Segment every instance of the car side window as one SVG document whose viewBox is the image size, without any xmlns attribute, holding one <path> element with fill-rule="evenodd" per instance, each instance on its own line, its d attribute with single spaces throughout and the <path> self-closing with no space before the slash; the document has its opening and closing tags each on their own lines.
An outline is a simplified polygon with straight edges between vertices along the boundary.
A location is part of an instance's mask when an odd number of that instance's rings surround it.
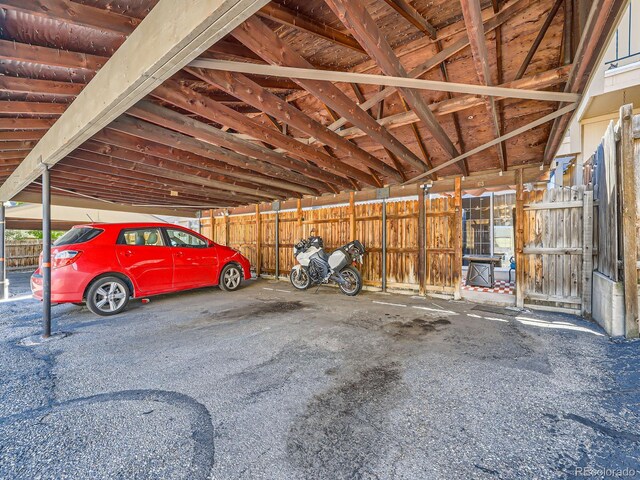
<svg viewBox="0 0 640 480">
<path fill-rule="evenodd" d="M 204 248 L 208 246 L 207 242 L 198 237 L 187 232 L 183 230 L 167 228 L 166 230 L 169 241 L 171 246 L 177 247 L 181 247 Z"/>
<path fill-rule="evenodd" d="M 122 245 L 139 246 L 164 246 L 163 238 L 159 228 L 139 228 L 137 229 L 125 229 L 120 234 L 117 243 Z"/>
</svg>

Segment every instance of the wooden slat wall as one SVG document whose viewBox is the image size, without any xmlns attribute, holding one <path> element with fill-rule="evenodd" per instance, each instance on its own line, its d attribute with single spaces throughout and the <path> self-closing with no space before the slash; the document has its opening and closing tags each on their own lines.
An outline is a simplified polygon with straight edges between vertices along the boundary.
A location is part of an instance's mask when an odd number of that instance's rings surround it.
<svg viewBox="0 0 640 480">
<path fill-rule="evenodd" d="M 364 262 L 362 268 L 363 281 L 365 285 L 380 287 L 382 274 L 382 203 L 355 204 L 356 222 L 356 238 L 360 240 L 365 247 L 367 253 L 364 257 Z M 346 231 L 348 235 L 348 223 L 347 223 Z"/>
<path fill-rule="evenodd" d="M 524 264 L 516 267 L 524 269 L 524 287 L 525 305 L 551 308 L 576 313 L 581 313 L 583 278 L 583 242 L 584 232 L 583 203 L 585 187 L 557 188 L 540 191 L 524 192 Z"/>
<path fill-rule="evenodd" d="M 261 264 L 261 273 L 275 274 L 276 260 L 276 242 L 275 227 L 276 213 L 263 213 L 261 216 L 261 220 L 260 224 L 261 228 L 261 238 L 260 244 L 261 254 L 260 258 Z"/>
<path fill-rule="evenodd" d="M 293 247 L 301 238 L 298 225 L 298 218 L 297 211 L 286 211 L 279 213 L 279 262 L 280 276 L 287 276 L 296 263 L 293 254 Z"/>
<path fill-rule="evenodd" d="M 248 258 L 252 265 L 256 265 L 257 261 L 257 251 L 256 247 L 257 239 L 256 222 L 255 215 L 237 215 L 237 216 L 228 216 L 229 228 L 228 236 L 229 240 L 228 246 L 239 250 L 242 254 Z"/>
<path fill-rule="evenodd" d="M 453 198 L 447 197 L 426 199 L 426 240 L 425 244 L 426 254 L 426 290 L 452 293 L 455 289 L 455 273 L 457 269 L 455 265 L 456 252 L 455 241 L 456 228 L 455 224 L 456 212 Z"/>
<path fill-rule="evenodd" d="M 30 239 L 26 240 L 8 240 L 6 243 L 6 257 L 7 261 L 6 266 L 7 270 L 15 270 L 36 268 L 38 264 L 40 254 L 42 250 L 42 241 L 35 239 Z"/>
<path fill-rule="evenodd" d="M 594 249 L 598 254 L 594 265 L 596 270 L 614 281 L 619 281 L 619 271 L 618 266 L 619 254 L 618 233 L 619 229 L 618 220 L 618 176 L 616 144 L 613 122 L 611 122 L 606 131 L 602 143 L 596 152 L 594 159 L 597 165 L 594 178 L 594 199 L 597 203 L 597 214 L 593 218 L 598 220 L 594 223 Z"/>
<path fill-rule="evenodd" d="M 419 283 L 418 272 L 418 201 L 402 201 L 400 202 L 387 202 L 387 281 L 389 287 L 406 288 L 417 288 Z"/>
</svg>

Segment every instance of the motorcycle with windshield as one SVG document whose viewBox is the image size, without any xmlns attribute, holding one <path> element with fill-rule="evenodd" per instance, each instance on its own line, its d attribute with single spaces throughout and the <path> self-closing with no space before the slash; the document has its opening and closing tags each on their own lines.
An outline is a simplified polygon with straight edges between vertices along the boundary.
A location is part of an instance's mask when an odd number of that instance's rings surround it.
<svg viewBox="0 0 640 480">
<path fill-rule="evenodd" d="M 300 240 L 294 247 L 294 256 L 300 264 L 294 266 L 290 273 L 290 280 L 295 289 L 304 290 L 313 285 L 329 284 L 331 282 L 337 283 L 342 292 L 350 297 L 358 294 L 362 287 L 362 277 L 355 265 L 362 262 L 365 249 L 361 242 L 355 240 L 333 251 L 330 255 L 325 252 L 322 237 L 312 235 L 308 238 Z"/>
</svg>

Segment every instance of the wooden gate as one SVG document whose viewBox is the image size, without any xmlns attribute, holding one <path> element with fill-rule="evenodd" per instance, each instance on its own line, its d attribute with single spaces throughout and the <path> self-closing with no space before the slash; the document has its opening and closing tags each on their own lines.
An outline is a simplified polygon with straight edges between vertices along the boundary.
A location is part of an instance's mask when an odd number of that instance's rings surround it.
<svg viewBox="0 0 640 480">
<path fill-rule="evenodd" d="M 556 188 L 523 193 L 523 246 L 522 259 L 517 263 L 518 281 L 524 281 L 522 291 L 524 307 L 577 314 L 591 314 L 591 287 L 593 264 L 593 192 L 583 186 L 575 187 Z"/>
<path fill-rule="evenodd" d="M 452 294 L 459 299 L 462 262 L 462 246 L 461 237 L 462 222 L 461 199 L 459 187 L 458 181 L 455 197 L 426 198 L 425 215 L 425 261 L 426 265 L 424 290 Z"/>
</svg>

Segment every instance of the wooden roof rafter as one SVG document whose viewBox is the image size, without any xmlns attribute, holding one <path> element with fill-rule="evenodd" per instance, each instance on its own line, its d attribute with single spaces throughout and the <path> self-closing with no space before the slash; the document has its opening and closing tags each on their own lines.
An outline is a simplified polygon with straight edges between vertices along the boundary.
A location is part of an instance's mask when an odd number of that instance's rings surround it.
<svg viewBox="0 0 640 480">
<path fill-rule="evenodd" d="M 381 69 L 386 75 L 407 78 L 408 74 L 378 29 L 376 24 L 358 0 L 325 0 L 332 10 L 358 40 L 368 53 L 371 58 L 376 60 Z M 416 90 L 405 88 L 398 88 L 401 94 L 412 109 L 431 133 L 435 140 L 452 159 L 460 154 L 439 122 L 432 113 L 420 95 Z M 423 167 L 428 168 L 424 162 Z"/>
<path fill-rule="evenodd" d="M 473 61 L 480 83 L 488 86 L 492 86 L 493 82 L 489 65 L 489 61 L 484 29 L 482 19 L 480 0 L 460 0 L 469 40 L 472 53 Z M 501 129 L 498 108 L 494 97 L 488 96 L 485 100 L 493 131 L 495 138 L 501 137 Z M 507 155 L 505 143 L 501 142 L 496 145 L 501 170 L 507 171 Z"/>
<path fill-rule="evenodd" d="M 369 175 L 363 174 L 357 169 L 351 169 L 335 158 L 318 151 L 307 144 L 300 142 L 277 131 L 276 132 L 220 103 L 186 88 L 181 88 L 173 82 L 165 82 L 165 84 L 154 91 L 152 95 L 205 118 L 232 128 L 237 132 L 247 134 L 263 142 L 282 148 L 289 155 L 307 161 L 311 161 L 337 175 L 358 177 L 358 179 L 371 185 L 373 184 Z M 336 181 L 335 176 L 326 180 Z"/>
<path fill-rule="evenodd" d="M 334 85 L 325 81 L 293 79 L 321 101 L 343 116 L 348 117 L 351 122 L 367 131 L 368 135 L 377 142 L 385 146 L 395 153 L 398 157 L 422 171 L 424 165 L 415 155 L 363 111 L 359 109 L 353 101 Z M 305 68 L 312 68 L 311 64 L 277 36 L 263 23 L 253 16 L 232 32 L 232 35 L 271 64 L 280 65 L 287 65 Z M 397 181 L 402 178 L 397 170 L 385 164 L 381 172 Z"/>
<path fill-rule="evenodd" d="M 438 37 L 438 32 L 414 7 L 405 0 L 384 0 L 407 20 L 411 24 L 431 39 L 435 41 L 436 53 L 441 53 L 443 49 L 442 42 Z M 453 112 L 452 119 L 459 147 L 464 151 L 464 140 L 462 135 L 458 117 Z M 417 142 L 425 158 L 428 158 L 425 145 L 416 126 L 412 124 L 412 129 Z M 460 170 L 464 177 L 470 175 L 467 159 L 465 159 L 461 162 L 455 164 Z M 450 82 L 449 77 L 445 61 L 439 64 L 443 81 Z M 409 112 L 409 108 L 403 98 L 401 97 L 405 111 Z M 454 98 L 450 91 L 445 93 L 449 99 Z M 429 162 L 429 168 L 433 168 Z M 384 104 L 381 101 L 380 105 Z"/>
<path fill-rule="evenodd" d="M 238 96 L 244 101 L 294 128 L 307 134 L 349 158 L 356 159 L 380 172 L 384 168 L 377 158 L 359 148 L 353 143 L 346 141 L 337 134 L 331 131 L 296 108 L 258 85 L 246 76 L 238 73 L 226 73 L 213 70 L 206 70 L 191 68 L 187 70 L 202 79 L 215 85 L 232 95 Z"/>
<path fill-rule="evenodd" d="M 307 17 L 299 12 L 292 11 L 274 2 L 268 4 L 258 11 L 256 15 L 296 29 L 321 38 L 340 46 L 351 49 L 359 53 L 366 54 L 364 50 L 354 38 L 335 29 L 318 20 Z"/>
</svg>

